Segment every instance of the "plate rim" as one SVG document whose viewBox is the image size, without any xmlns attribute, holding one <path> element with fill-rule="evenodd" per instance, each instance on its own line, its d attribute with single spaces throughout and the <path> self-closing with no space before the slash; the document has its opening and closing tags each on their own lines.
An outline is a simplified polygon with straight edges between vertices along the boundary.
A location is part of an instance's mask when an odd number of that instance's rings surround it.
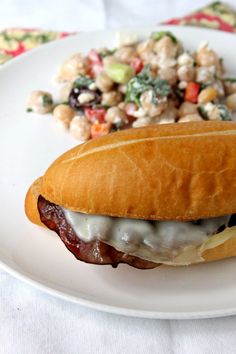
<svg viewBox="0 0 236 354">
<path fill-rule="evenodd" d="M 116 305 L 116 306 L 104 304 L 100 302 L 88 300 L 82 297 L 83 296 L 78 297 L 69 294 L 55 288 L 53 288 L 47 285 L 42 281 L 40 282 L 33 277 L 24 273 L 26 272 L 19 272 L 5 263 L 0 260 L 0 267 L 15 278 L 21 280 L 26 284 L 32 286 L 37 289 L 47 294 L 71 303 L 77 304 L 84 307 L 107 313 L 129 317 L 150 319 L 171 320 L 182 320 L 207 319 L 225 317 L 236 315 L 236 307 L 225 309 L 212 310 L 200 311 L 178 312 L 156 311 L 132 309 Z"/>
<path fill-rule="evenodd" d="M 178 30 L 189 31 L 187 30 L 198 32 L 213 33 L 217 34 L 221 36 L 230 36 L 236 38 L 236 34 L 233 32 L 229 32 L 220 30 L 213 28 L 202 27 L 198 27 L 191 25 L 179 25 L 153 24 L 153 26 L 145 26 L 139 27 L 135 26 L 133 27 L 131 26 L 115 28 L 104 29 L 88 31 L 80 31 L 76 33 L 71 33 L 67 36 L 55 39 L 46 43 L 42 43 L 42 44 L 34 48 L 32 48 L 12 58 L 1 65 L 0 66 L 0 73 L 6 68 L 27 57 L 36 52 L 46 50 L 48 46 L 52 46 L 72 39 L 78 38 L 82 35 L 108 33 L 123 31 L 139 32 L 142 31 L 152 31 L 155 29 L 162 29 L 171 30 L 169 29 L 180 31 Z"/>
</svg>

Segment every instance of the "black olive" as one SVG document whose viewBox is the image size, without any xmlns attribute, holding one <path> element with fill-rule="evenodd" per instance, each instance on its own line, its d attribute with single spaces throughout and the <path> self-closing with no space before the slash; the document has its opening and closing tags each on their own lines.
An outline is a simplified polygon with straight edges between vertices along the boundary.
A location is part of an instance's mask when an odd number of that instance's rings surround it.
<svg viewBox="0 0 236 354">
<path fill-rule="evenodd" d="M 184 90 L 182 90 L 177 87 L 172 92 L 170 98 L 174 101 L 175 105 L 176 106 L 182 105 L 181 104 L 183 101 L 184 103 Z"/>
<path fill-rule="evenodd" d="M 115 132 L 119 130 L 119 128 L 114 124 L 112 124 L 112 126 L 110 130 L 110 132 Z"/>
<path fill-rule="evenodd" d="M 101 92 L 98 90 L 95 91 L 87 89 L 88 88 L 79 88 L 75 87 L 70 91 L 69 98 L 68 97 L 69 104 L 73 109 L 78 110 L 82 109 L 84 107 L 90 107 L 101 103 Z M 91 101 L 85 104 L 83 104 L 79 103 L 78 98 L 78 96 L 82 93 L 90 93 L 94 95 L 94 99 Z"/>
<path fill-rule="evenodd" d="M 111 132 L 114 132 L 122 129 L 122 122 L 117 122 L 119 123 L 113 123 L 111 128 Z"/>
<path fill-rule="evenodd" d="M 127 129 L 132 128 L 132 123 L 124 123 L 120 122 L 118 123 L 113 123 L 111 128 L 110 132 L 115 132 L 120 130 L 124 130 Z"/>
</svg>

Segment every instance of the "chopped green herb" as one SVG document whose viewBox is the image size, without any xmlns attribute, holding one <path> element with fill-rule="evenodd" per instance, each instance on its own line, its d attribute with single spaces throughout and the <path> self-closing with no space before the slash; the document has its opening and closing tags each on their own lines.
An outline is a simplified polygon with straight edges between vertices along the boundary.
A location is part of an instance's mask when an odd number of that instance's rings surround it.
<svg viewBox="0 0 236 354">
<path fill-rule="evenodd" d="M 73 83 L 73 88 L 79 88 L 77 89 L 84 88 L 88 88 L 89 85 L 95 82 L 94 81 L 94 80 L 90 78 L 83 75 L 80 75 Z"/>
<path fill-rule="evenodd" d="M 224 78 L 223 80 L 227 82 L 234 83 L 236 83 L 236 78 Z"/>
<path fill-rule="evenodd" d="M 112 55 L 114 54 L 116 50 L 115 49 L 111 50 L 107 49 L 104 49 L 99 53 L 102 58 L 106 58 L 104 57 Z"/>
<path fill-rule="evenodd" d="M 125 98 L 126 102 L 133 102 L 140 106 L 140 97 L 142 93 L 152 89 L 153 93 L 153 101 L 154 99 L 156 104 L 158 100 L 155 98 L 158 96 L 163 96 L 161 97 L 167 96 L 169 95 L 171 91 L 171 87 L 170 86 L 167 82 L 166 80 L 162 80 L 157 78 L 153 78 L 150 73 L 150 68 L 149 66 L 145 66 L 143 70 L 137 75 L 128 82 L 126 96 Z"/>
<path fill-rule="evenodd" d="M 28 112 L 32 112 L 34 110 L 31 108 L 27 108 L 26 112 L 27 111 Z"/>
<path fill-rule="evenodd" d="M 179 43 L 178 42 L 177 38 L 171 33 L 173 32 L 167 31 L 161 31 L 159 32 L 153 32 L 151 36 L 151 38 L 157 41 L 158 41 L 164 37 L 165 36 L 169 36 L 167 37 L 171 38 L 172 42 L 175 44 Z"/>
<path fill-rule="evenodd" d="M 46 94 L 42 96 L 42 98 L 43 106 L 45 107 L 53 104 L 52 98 L 48 95 L 46 95 Z"/>
<path fill-rule="evenodd" d="M 210 86 L 210 84 L 199 82 L 198 83 L 200 86 L 200 91 L 203 90 L 209 86 Z"/>
<path fill-rule="evenodd" d="M 220 116 L 221 120 L 225 121 L 229 121 L 232 120 L 232 116 L 230 112 L 226 106 L 221 104 L 217 105 L 217 106 Z"/>
<path fill-rule="evenodd" d="M 208 114 L 204 107 L 201 105 L 200 104 L 197 108 L 198 112 L 200 115 L 204 120 L 208 120 L 209 118 L 208 119 Z"/>
</svg>

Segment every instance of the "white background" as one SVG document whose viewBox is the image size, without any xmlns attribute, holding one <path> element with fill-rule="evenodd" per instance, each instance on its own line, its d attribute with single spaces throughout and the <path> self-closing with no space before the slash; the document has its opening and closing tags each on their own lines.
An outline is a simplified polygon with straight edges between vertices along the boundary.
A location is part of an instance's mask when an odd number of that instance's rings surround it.
<svg viewBox="0 0 236 354">
<path fill-rule="evenodd" d="M 115 27 L 145 25 L 150 26 L 174 17 L 183 16 L 201 7 L 210 3 L 210 1 L 204 0 L 200 0 L 196 1 L 192 0 L 39 0 L 0 0 L 0 29 L 10 27 L 34 27 L 70 31 L 101 29 Z M 236 0 L 230 0 L 226 2 L 232 5 L 236 10 Z"/>
<path fill-rule="evenodd" d="M 0 268 L 0 354 L 23 354 L 74 353 L 129 354 L 134 353 L 193 354 L 204 353 L 211 354 L 236 353 L 236 317 L 232 317 L 220 319 L 187 321 L 169 321 L 136 319 L 102 313 L 72 304 L 45 294 L 15 279 Z M 189 0 L 142 0 L 138 1 L 124 0 L 115 1 L 109 0 L 50 0 L 0 0 L 0 29 L 12 27 L 35 27 L 49 29 L 71 31 L 100 29 L 112 27 L 146 25 L 150 26 L 173 17 L 182 16 L 209 2 L 204 0 L 193 1 Z M 232 0 L 227 2 L 236 8 L 236 1 Z"/>
</svg>

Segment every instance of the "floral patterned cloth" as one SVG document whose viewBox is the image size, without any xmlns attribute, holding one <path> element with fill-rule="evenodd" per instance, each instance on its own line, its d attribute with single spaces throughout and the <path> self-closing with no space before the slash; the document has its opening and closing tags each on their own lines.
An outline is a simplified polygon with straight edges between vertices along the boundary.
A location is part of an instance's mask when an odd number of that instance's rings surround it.
<svg viewBox="0 0 236 354">
<path fill-rule="evenodd" d="M 51 41 L 57 39 L 73 34 L 71 33 L 63 32 L 47 31 L 36 29 L 8 29 L 0 32 L 0 65 L 12 58 L 30 49 Z M 236 12 L 232 8 L 221 2 L 215 2 L 191 14 L 181 18 L 176 18 L 166 21 L 165 24 L 199 26 L 208 27 L 230 32 L 236 32 Z"/>
<path fill-rule="evenodd" d="M 19 54 L 23 53 L 28 50 L 36 47 L 45 43 L 67 36 L 72 33 L 60 32 L 46 31 L 34 29 L 21 29 L 15 28 L 17 29 L 8 29 L 0 32 L 0 64 L 2 64 L 8 60 L 19 55 Z"/>
<path fill-rule="evenodd" d="M 211 28 L 229 32 L 236 32 L 236 11 L 229 6 L 221 2 L 214 2 L 192 14 L 186 16 L 182 18 L 176 18 L 166 21 L 165 24 L 180 25 L 184 25 L 199 26 Z"/>
</svg>

